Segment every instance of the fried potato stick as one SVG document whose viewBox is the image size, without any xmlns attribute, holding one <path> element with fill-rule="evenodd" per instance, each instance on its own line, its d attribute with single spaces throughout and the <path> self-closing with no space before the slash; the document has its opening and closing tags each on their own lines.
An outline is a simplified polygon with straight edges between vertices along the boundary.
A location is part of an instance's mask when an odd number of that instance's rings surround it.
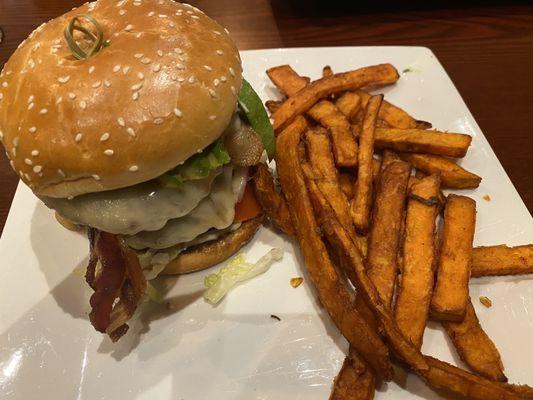
<svg viewBox="0 0 533 400">
<path fill-rule="evenodd" d="M 379 334 L 371 329 L 354 307 L 353 297 L 339 276 L 318 233 L 319 229 L 313 211 L 306 188 L 299 160 L 300 133 L 291 129 L 281 132 L 276 142 L 276 159 L 279 177 L 283 192 L 287 200 L 295 230 L 310 278 L 316 289 L 319 298 L 334 322 L 353 347 L 383 379 L 388 380 L 392 378 L 392 369 L 387 348 L 380 338 Z"/>
<path fill-rule="evenodd" d="M 354 167 L 357 163 L 357 143 L 351 131 L 350 124 L 345 116 L 334 104 L 329 101 L 323 100 L 314 105 L 308 112 L 309 115 L 327 129 L 330 135 L 332 142 L 333 153 L 335 157 L 336 164 L 341 167 Z"/>
<path fill-rule="evenodd" d="M 409 164 L 402 161 L 389 161 L 385 158 L 381 174 L 378 182 L 373 210 L 372 222 L 369 234 L 368 251 L 366 262 L 368 276 L 376 288 L 383 302 L 390 307 L 392 303 L 396 279 L 398 272 L 397 257 L 403 223 L 405 201 L 407 185 L 411 169 Z"/>
<path fill-rule="evenodd" d="M 252 180 L 256 197 L 268 218 L 281 230 L 289 236 L 293 236 L 294 232 L 291 219 L 286 201 L 282 195 L 276 191 L 273 178 L 265 164 L 261 163 L 257 165 L 253 180 Z"/>
<path fill-rule="evenodd" d="M 290 65 L 281 65 L 275 67 L 269 68 L 266 72 L 269 77 L 276 87 L 284 94 L 288 97 L 292 96 L 305 87 L 306 87 L 309 82 L 309 78 L 302 77 L 295 72 Z"/>
<path fill-rule="evenodd" d="M 327 202 L 315 185 L 309 185 L 309 194 L 314 205 L 318 220 L 326 237 L 334 248 L 345 256 L 354 267 L 357 278 L 357 288 L 363 296 L 367 304 L 374 314 L 390 344 L 393 351 L 416 373 L 432 388 L 445 391 L 451 394 L 459 395 L 472 400 L 508 400 L 533 399 L 533 388 L 525 385 L 513 385 L 491 381 L 468 372 L 434 358 L 423 355 L 402 335 L 387 306 L 382 303 L 375 288 L 367 277 L 361 256 L 357 252 L 356 248 L 346 232 L 339 223 Z"/>
<path fill-rule="evenodd" d="M 279 109 L 279 108 L 283 102 L 281 101 L 269 100 L 265 102 L 265 105 L 269 112 L 272 114 Z"/>
<path fill-rule="evenodd" d="M 384 99 L 379 115 L 379 119 L 385 122 L 390 128 L 409 129 L 431 129 L 431 123 L 424 121 L 419 121 L 415 119 L 402 109 L 389 102 Z M 356 92 L 361 98 L 362 103 L 366 104 L 371 95 L 364 91 L 360 90 Z"/>
<path fill-rule="evenodd" d="M 472 264 L 471 277 L 477 277 L 503 275 L 516 275 L 533 273 L 533 244 L 511 247 L 504 245 L 477 247 L 473 249 L 472 256 Z"/>
<path fill-rule="evenodd" d="M 349 122 L 354 117 L 361 107 L 361 100 L 359 96 L 354 92 L 346 92 L 336 100 L 335 104 L 340 111 L 344 114 Z"/>
<path fill-rule="evenodd" d="M 352 203 L 351 212 L 355 227 L 359 232 L 364 234 L 368 230 L 369 224 L 370 209 L 372 202 L 372 176 L 374 144 L 374 136 L 375 124 L 382 101 L 383 95 L 378 96 L 373 96 L 368 102 L 364 119 L 363 126 L 359 140 L 360 147 L 358 157 L 358 167 L 357 182 L 354 199 Z"/>
<path fill-rule="evenodd" d="M 502 382 L 507 382 L 502 361 L 499 353 L 493 342 L 481 327 L 474 308 L 469 299 L 464 320 L 460 322 L 443 322 L 443 326 L 453 343 L 461 359 L 473 372 L 490 380 Z"/>
<path fill-rule="evenodd" d="M 334 74 L 333 73 L 331 66 L 327 65 L 323 67 L 322 74 L 323 77 L 328 77 Z"/>
<path fill-rule="evenodd" d="M 319 100 L 332 94 L 357 89 L 368 86 L 387 85 L 394 83 L 398 80 L 399 76 L 397 70 L 390 64 L 380 64 L 342 73 L 338 73 L 312 82 L 288 99 L 273 115 L 273 125 L 276 132 L 279 132 L 297 116 L 307 111 Z"/>
<path fill-rule="evenodd" d="M 469 197 L 450 194 L 447 198 L 444 213 L 444 222 L 437 273 L 436 283 L 431 303 L 431 313 L 434 318 L 441 321 L 460 321 L 464 319 L 469 298 L 469 290 L 468 286 L 470 275 L 471 258 L 476 216 L 476 202 Z"/>
<path fill-rule="evenodd" d="M 375 377 L 373 372 L 359 356 L 350 348 L 350 354 L 346 357 L 340 370 L 335 380 L 331 395 L 329 400 L 373 400 L 375 391 Z"/>
<path fill-rule="evenodd" d="M 440 180 L 438 175 L 431 175 L 417 181 L 410 190 L 406 216 L 404 240 L 402 251 L 403 267 L 400 282 L 398 287 L 394 314 L 396 322 L 406 338 L 410 340 L 416 348 L 421 349 L 424 332 L 426 325 L 434 282 L 434 264 L 436 257 L 435 241 L 436 223 L 436 218 L 439 208 L 438 200 Z"/>
<path fill-rule="evenodd" d="M 443 156 L 456 157 L 464 157 L 470 145 L 472 139 L 469 135 L 457 133 L 449 133 L 430 130 L 410 129 L 376 128 L 375 133 L 375 147 L 381 149 L 387 148 L 397 151 L 406 152 L 425 153 Z"/>
<path fill-rule="evenodd" d="M 399 156 L 404 160 L 412 164 L 418 170 L 420 170 L 427 174 L 441 174 L 442 188 L 457 189 L 472 189 L 478 187 L 482 179 L 481 177 L 464 169 L 451 160 L 440 156 L 435 155 L 411 153 L 403 153 Z"/>
</svg>

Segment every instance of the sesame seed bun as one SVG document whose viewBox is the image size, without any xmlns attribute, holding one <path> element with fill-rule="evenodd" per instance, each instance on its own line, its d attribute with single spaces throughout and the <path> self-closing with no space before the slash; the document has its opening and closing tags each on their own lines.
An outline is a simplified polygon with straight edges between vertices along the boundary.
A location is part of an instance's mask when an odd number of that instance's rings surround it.
<svg viewBox="0 0 533 400">
<path fill-rule="evenodd" d="M 216 240 L 198 245 L 186 250 L 179 255 L 166 266 L 162 273 L 165 275 L 182 274 L 201 270 L 207 268 L 224 261 L 233 255 L 242 247 L 251 240 L 261 224 L 262 220 L 262 216 L 260 216 L 242 223 L 239 228 L 223 237 Z"/>
<path fill-rule="evenodd" d="M 169 0 L 101 0 L 81 6 L 39 27 L 19 47 L 6 64 L 0 77 L 0 134 L 13 168 L 24 182 L 40 195 L 62 198 L 129 186 L 158 177 L 215 141 L 223 132 L 235 111 L 237 97 L 241 84 L 241 64 L 237 49 L 224 29 L 196 8 Z M 71 19 L 78 14 L 89 14 L 98 21 L 109 44 L 87 59 L 75 60 L 62 33 Z"/>
</svg>

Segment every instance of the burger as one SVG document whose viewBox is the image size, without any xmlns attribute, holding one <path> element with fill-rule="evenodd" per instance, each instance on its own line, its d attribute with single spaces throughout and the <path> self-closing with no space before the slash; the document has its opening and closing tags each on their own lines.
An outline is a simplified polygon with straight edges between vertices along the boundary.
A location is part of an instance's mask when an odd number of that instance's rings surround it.
<svg viewBox="0 0 533 400">
<path fill-rule="evenodd" d="M 251 168 L 272 155 L 274 141 L 272 128 L 260 99 L 243 77 L 239 53 L 226 30 L 195 7 L 170 0 L 98 0 L 73 10 L 38 27 L 18 48 L 5 65 L 0 76 L 0 136 L 12 168 L 46 206 L 55 210 L 58 221 L 70 229 L 85 229 L 88 233 L 91 251 L 85 279 L 92 288 L 90 320 L 96 329 L 117 340 L 128 330 L 127 323 L 144 297 L 148 281 L 161 274 L 179 274 L 200 270 L 225 260 L 251 239 L 261 223 L 261 210 L 248 183 Z"/>
</svg>

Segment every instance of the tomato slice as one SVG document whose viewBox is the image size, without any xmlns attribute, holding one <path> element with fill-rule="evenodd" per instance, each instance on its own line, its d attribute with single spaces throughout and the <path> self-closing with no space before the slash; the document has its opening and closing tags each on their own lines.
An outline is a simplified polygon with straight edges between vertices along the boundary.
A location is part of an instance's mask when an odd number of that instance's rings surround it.
<svg viewBox="0 0 533 400">
<path fill-rule="evenodd" d="M 235 205 L 235 222 L 243 222 L 254 218 L 262 213 L 262 208 L 257 200 L 253 189 L 252 184 L 247 184 L 245 188 L 243 196 L 240 202 Z"/>
</svg>

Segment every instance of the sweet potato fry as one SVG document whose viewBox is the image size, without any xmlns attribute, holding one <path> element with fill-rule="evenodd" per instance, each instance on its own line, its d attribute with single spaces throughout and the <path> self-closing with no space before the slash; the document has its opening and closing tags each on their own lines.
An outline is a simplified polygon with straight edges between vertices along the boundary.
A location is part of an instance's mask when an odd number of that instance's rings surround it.
<svg viewBox="0 0 533 400">
<path fill-rule="evenodd" d="M 329 400 L 371 400 L 374 398 L 375 386 L 375 380 L 374 373 L 358 355 L 354 351 L 350 350 L 350 354 L 345 359 L 341 369 L 338 374 L 335 380 L 331 395 Z"/>
<path fill-rule="evenodd" d="M 376 372 L 385 379 L 390 379 L 392 375 L 392 370 L 389 358 L 388 350 L 377 333 L 370 328 L 354 307 L 352 294 L 348 290 L 331 261 L 326 248 L 318 234 L 319 228 L 316 221 L 307 191 L 299 160 L 299 151 L 300 133 L 294 130 L 285 130 L 279 136 L 276 142 L 276 159 L 279 177 L 283 192 L 287 200 L 295 230 L 310 278 L 316 289 L 320 300 L 339 329 L 361 357 L 363 357 Z"/>
<path fill-rule="evenodd" d="M 397 323 L 406 338 L 410 340 L 416 348 L 420 349 L 422 344 L 423 336 L 428 316 L 434 281 L 434 264 L 436 256 L 435 247 L 436 218 L 439 208 L 438 199 L 440 180 L 438 175 L 432 175 L 417 181 L 410 190 L 406 216 L 404 241 L 402 250 L 403 268 L 397 294 L 394 315 Z"/>
<path fill-rule="evenodd" d="M 368 276 L 378 291 L 384 304 L 391 306 L 393 297 L 396 278 L 398 272 L 397 257 L 403 222 L 406 191 L 411 168 L 409 164 L 402 161 L 389 161 L 386 156 L 376 190 L 376 198 L 374 203 L 372 223 L 369 234 L 368 251 L 366 262 Z"/>
<path fill-rule="evenodd" d="M 317 214 L 318 220 L 324 233 L 331 245 L 353 265 L 357 275 L 357 288 L 363 296 L 366 303 L 374 314 L 391 346 L 392 350 L 433 388 L 474 400 L 508 400 L 533 399 L 533 388 L 525 385 L 513 385 L 491 381 L 475 375 L 434 358 L 422 355 L 402 334 L 391 315 L 390 309 L 382 303 L 376 290 L 366 275 L 364 266 L 361 258 L 346 232 L 339 223 L 324 197 L 320 193 L 316 185 L 311 185 L 308 190 Z"/>
<path fill-rule="evenodd" d="M 273 178 L 265 164 L 261 163 L 257 165 L 253 180 L 252 180 L 254 187 L 256 197 L 268 218 L 281 230 L 290 236 L 294 235 L 294 232 L 291 219 L 286 201 L 282 195 L 276 191 Z"/>
<path fill-rule="evenodd" d="M 334 74 L 333 73 L 331 66 L 327 65 L 323 67 L 322 74 L 323 77 L 328 77 Z"/>
<path fill-rule="evenodd" d="M 533 244 L 511 247 L 504 245 L 477 247 L 473 249 L 472 258 L 472 266 L 471 277 L 477 277 L 503 275 L 516 275 L 533 273 Z"/>
<path fill-rule="evenodd" d="M 444 188 L 457 189 L 469 189 L 478 187 L 482 179 L 481 177 L 466 170 L 461 167 L 454 162 L 446 158 L 439 156 L 426 154 L 408 153 L 402 153 L 400 155 L 402 159 L 412 164 L 418 170 L 420 170 L 427 174 L 441 174 L 442 185 Z"/>
<path fill-rule="evenodd" d="M 351 131 L 349 122 L 345 116 L 338 109 L 334 104 L 329 101 L 323 100 L 314 105 L 308 112 L 309 115 L 323 126 L 328 129 L 332 141 L 333 153 L 335 157 L 336 164 L 341 167 L 352 167 L 356 165 L 357 161 L 357 143 Z"/>
<path fill-rule="evenodd" d="M 281 93 L 285 94 L 289 98 L 309 84 L 309 79 L 302 77 L 295 72 L 290 65 L 282 65 L 270 68 L 266 72 L 271 80 Z"/>
<path fill-rule="evenodd" d="M 349 122 L 359 110 L 361 106 L 360 97 L 354 92 L 346 92 L 341 96 L 337 99 L 335 104 L 339 110 L 343 113 Z"/>
<path fill-rule="evenodd" d="M 469 296 L 468 285 L 470 274 L 473 236 L 474 236 L 476 213 L 476 202 L 468 197 L 450 194 L 447 199 L 444 212 L 444 222 L 435 289 L 431 303 L 431 313 L 434 318 L 441 321 L 462 321 L 465 316 Z"/>
<path fill-rule="evenodd" d="M 283 102 L 281 101 L 269 100 L 265 102 L 265 105 L 269 112 L 272 114 L 279 109 L 279 108 Z"/>
<path fill-rule="evenodd" d="M 470 145 L 472 139 L 470 135 L 455 133 L 448 133 L 436 131 L 412 129 L 376 128 L 375 137 L 375 144 L 376 148 L 386 148 L 404 152 L 412 152 L 425 153 L 453 157 L 464 157 Z"/>
<path fill-rule="evenodd" d="M 464 320 L 460 322 L 443 322 L 444 327 L 452 341 L 460 357 L 469 367 L 475 373 L 494 381 L 507 382 L 507 379 L 503 371 L 504 369 L 499 352 L 492 341 L 482 328 L 479 323 L 475 310 L 469 299 Z"/>
<path fill-rule="evenodd" d="M 392 128 L 407 129 L 430 129 L 431 125 L 429 122 L 416 120 L 402 109 L 389 102 L 384 100 L 378 116 L 379 120 L 384 121 L 386 125 Z M 356 92 L 361 96 L 362 100 L 366 107 L 366 103 L 370 97 L 370 94 L 364 91 L 360 90 Z"/>
<path fill-rule="evenodd" d="M 359 139 L 360 147 L 358 157 L 358 174 L 356 190 L 351 210 L 353 220 L 356 228 L 360 233 L 364 233 L 368 230 L 369 222 L 370 209 L 372 201 L 372 171 L 374 144 L 374 136 L 375 124 L 383 96 L 373 96 L 368 102 L 361 135 Z"/>
<path fill-rule="evenodd" d="M 342 73 L 338 73 L 326 78 L 322 78 L 309 84 L 287 100 L 273 115 L 273 125 L 276 132 L 279 132 L 297 116 L 307 111 L 319 100 L 332 94 L 361 88 L 367 86 L 374 85 L 386 85 L 394 83 L 398 80 L 399 76 L 397 71 L 391 64 L 382 64 L 374 66 L 366 67 L 351 71 Z"/>
</svg>

